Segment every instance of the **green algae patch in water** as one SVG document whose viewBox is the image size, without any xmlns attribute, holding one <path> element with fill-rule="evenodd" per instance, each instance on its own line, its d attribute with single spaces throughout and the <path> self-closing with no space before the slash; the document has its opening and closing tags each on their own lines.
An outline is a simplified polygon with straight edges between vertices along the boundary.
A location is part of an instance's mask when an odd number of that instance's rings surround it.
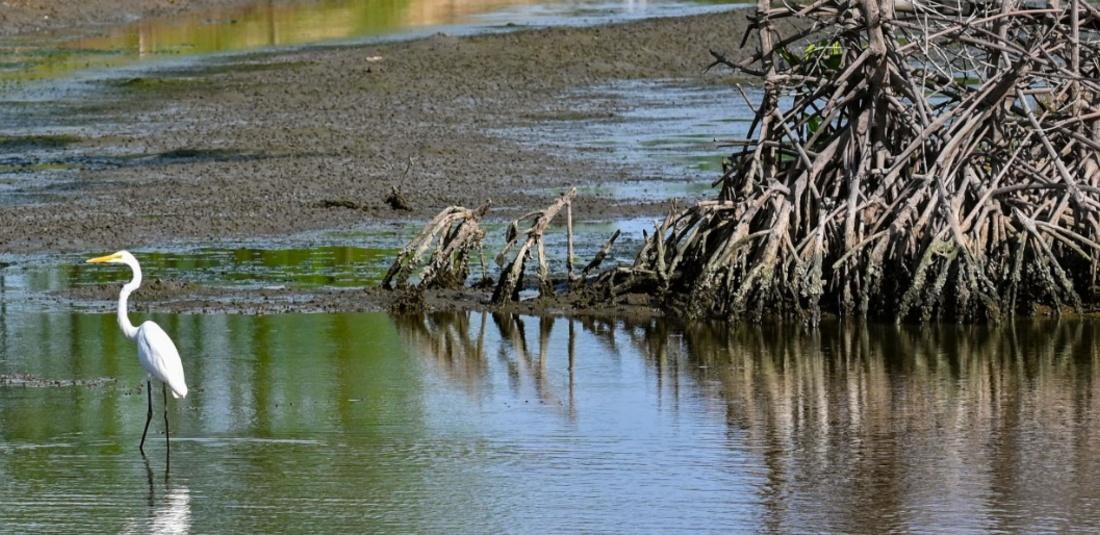
<svg viewBox="0 0 1100 535">
<path fill-rule="evenodd" d="M 397 249 L 374 249 L 345 246 L 324 246 L 314 248 L 272 249 L 237 248 L 231 249 L 201 249 L 185 252 L 154 252 L 140 255 L 146 271 L 162 273 L 168 277 L 186 280 L 192 275 L 194 282 L 267 285 L 320 286 L 353 287 L 371 285 L 380 280 Z"/>
<path fill-rule="evenodd" d="M 688 155 L 671 158 L 672 161 L 679 162 L 691 169 L 698 171 L 713 173 L 718 173 L 714 176 L 721 176 L 722 166 L 727 157 L 722 154 L 710 155 Z M 706 190 L 713 192 L 715 188 L 710 188 L 708 183 Z"/>
<path fill-rule="evenodd" d="M 326 287 L 344 287 L 348 288 L 372 286 L 379 282 L 397 252 L 396 248 L 366 248 L 346 246 L 320 246 L 309 248 L 205 248 L 176 251 L 134 251 L 142 266 L 146 286 L 153 289 L 158 279 L 172 284 L 253 287 L 286 286 L 301 288 Z M 27 268 L 23 273 L 25 289 L 34 292 L 48 292 L 91 286 L 120 284 L 130 279 L 129 269 L 117 266 L 87 266 L 77 257 L 69 263 Z"/>
<path fill-rule="evenodd" d="M 79 136 L 64 134 L 38 134 L 36 135 L 0 135 L 0 152 L 27 150 L 52 149 L 60 149 L 84 140 Z"/>
</svg>

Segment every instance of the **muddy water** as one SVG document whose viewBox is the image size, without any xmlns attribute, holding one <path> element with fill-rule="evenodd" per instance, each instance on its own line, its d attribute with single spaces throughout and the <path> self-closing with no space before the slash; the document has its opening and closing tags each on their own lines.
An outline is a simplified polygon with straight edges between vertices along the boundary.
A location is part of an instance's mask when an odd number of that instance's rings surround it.
<svg viewBox="0 0 1100 535">
<path fill-rule="evenodd" d="M 539 532 L 829 531 L 876 533 L 890 531 L 984 532 L 1095 531 L 1100 525 L 1096 429 L 1100 428 L 1100 323 L 1036 323 L 994 328 L 920 328 L 823 326 L 819 329 L 693 327 L 687 331 L 663 322 L 632 324 L 469 314 L 399 317 L 377 314 L 242 316 L 154 316 L 179 342 L 193 395 L 170 406 L 173 432 L 171 475 L 165 479 L 163 436 L 158 418 L 147 465 L 136 451 L 146 404 L 132 347 L 120 337 L 111 315 L 7 312 L 0 315 L 0 372 L 70 379 L 118 378 L 115 383 L 63 388 L 0 387 L 0 525 L 12 530 L 168 532 L 258 531 Z"/>
</svg>

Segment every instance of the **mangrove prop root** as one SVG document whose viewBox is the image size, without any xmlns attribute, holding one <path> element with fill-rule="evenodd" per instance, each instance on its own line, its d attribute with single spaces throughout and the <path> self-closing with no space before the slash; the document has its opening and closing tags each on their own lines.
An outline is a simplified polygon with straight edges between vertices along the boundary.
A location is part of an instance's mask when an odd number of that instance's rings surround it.
<svg viewBox="0 0 1100 535">
<path fill-rule="evenodd" d="M 756 53 L 736 64 L 715 50 L 710 68 L 721 67 L 760 79 L 760 90 L 739 93 L 756 111 L 745 137 L 722 142 L 734 152 L 724 161 L 716 198 L 670 214 L 649 233 L 631 266 L 612 266 L 594 278 L 583 272 L 583 282 L 612 297 L 629 292 L 650 292 L 691 315 L 738 319 L 780 316 L 815 322 L 827 311 L 844 316 L 976 320 L 1074 308 L 1096 302 L 1100 264 L 1100 9 L 1083 0 L 1005 0 L 997 2 L 954 0 L 809 0 L 801 2 L 758 0 L 743 46 L 755 35 Z M 552 291 L 542 235 L 555 215 L 573 200 L 572 190 L 545 210 L 528 214 L 513 222 L 498 260 L 501 270 L 492 301 L 497 304 L 515 299 L 528 257 L 537 250 L 541 292 Z M 392 270 L 401 275 L 423 246 L 413 242 Z"/>
<path fill-rule="evenodd" d="M 1094 294 L 1100 249 L 1100 10 L 1084 1 L 828 0 L 789 2 L 759 0 L 749 32 L 756 36 L 757 54 L 737 64 L 715 51 L 713 67 L 723 67 L 761 79 L 762 90 L 741 95 L 757 109 L 747 137 L 724 144 L 735 149 L 724 165 L 717 200 L 697 204 L 671 217 L 648 238 L 633 266 L 610 280 L 657 279 L 694 314 L 747 319 L 776 315 L 816 321 L 824 309 L 844 315 L 889 317 L 897 319 L 997 319 L 1008 315 L 1078 306 Z M 789 21 L 785 36 L 772 21 Z"/>
<path fill-rule="evenodd" d="M 562 209 L 568 207 L 571 221 L 571 204 L 576 195 L 576 188 L 571 188 L 543 211 L 532 212 L 522 216 L 511 223 L 506 238 L 506 243 L 497 257 L 497 263 L 501 268 L 500 276 L 492 297 L 492 303 L 498 304 L 517 299 L 526 261 L 533 249 L 538 252 L 539 260 L 538 275 L 541 295 L 552 295 L 553 289 L 543 240 L 545 232 L 552 221 Z M 518 226 L 527 219 L 532 221 L 527 231 L 521 234 Z"/>
<path fill-rule="evenodd" d="M 475 247 L 480 248 L 485 235 L 479 224 L 491 206 L 490 201 L 474 210 L 456 206 L 446 208 L 433 218 L 416 237 L 412 239 L 398 255 L 382 281 L 382 286 L 387 289 L 404 288 L 408 286 L 410 277 L 421 270 L 418 288 L 457 288 L 463 286 L 468 274 L 469 254 Z"/>
</svg>

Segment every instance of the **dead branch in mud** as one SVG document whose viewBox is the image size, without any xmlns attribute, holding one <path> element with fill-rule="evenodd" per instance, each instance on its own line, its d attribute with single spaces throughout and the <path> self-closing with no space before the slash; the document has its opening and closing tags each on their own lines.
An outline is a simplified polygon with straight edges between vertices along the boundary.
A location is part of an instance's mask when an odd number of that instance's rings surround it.
<svg viewBox="0 0 1100 535">
<path fill-rule="evenodd" d="M 621 236 L 621 230 L 617 229 L 596 254 L 590 263 L 583 268 L 580 276 L 581 280 L 586 279 L 590 273 L 594 272 L 610 254 L 615 242 Z"/>
<path fill-rule="evenodd" d="M 492 297 L 492 303 L 497 304 L 516 299 L 522 280 L 526 261 L 533 249 L 537 251 L 539 262 L 538 276 L 540 283 L 540 295 L 553 295 L 553 290 L 543 238 L 548 225 L 563 208 L 570 207 L 569 248 L 570 255 L 572 250 L 571 217 L 571 204 L 576 194 L 576 188 L 571 188 L 546 209 L 526 214 L 513 221 L 509 227 L 505 245 L 496 258 L 497 263 L 501 268 L 501 274 Z M 520 223 L 528 220 L 532 221 L 527 231 L 521 235 L 519 231 Z M 515 249 L 511 261 L 507 261 L 508 255 Z"/>
<path fill-rule="evenodd" d="M 697 315 L 756 318 L 774 314 L 817 320 L 823 307 L 844 315 L 875 315 L 899 318 L 997 318 L 1046 306 L 1056 311 L 1094 297 L 1100 245 L 1100 10 L 1080 0 L 1058 2 L 921 0 L 819 0 L 798 4 L 760 0 L 752 19 L 760 50 L 747 61 L 735 64 L 716 52 L 714 64 L 759 77 L 764 85 L 751 126 L 721 177 L 719 198 L 681 211 L 648 240 L 635 266 L 608 277 L 613 281 L 647 279 Z M 781 36 L 771 21 L 791 18 L 799 29 Z"/>
<path fill-rule="evenodd" d="M 408 211 L 412 211 L 413 207 L 397 186 L 391 185 L 391 190 L 384 199 L 385 203 L 395 210 Z"/>
<path fill-rule="evenodd" d="M 417 288 L 453 288 L 463 286 L 468 274 L 468 253 L 475 247 L 480 247 L 485 234 L 480 225 L 480 220 L 488 212 L 491 201 L 474 210 L 454 206 L 446 208 L 428 223 L 425 227 L 399 254 L 383 279 L 382 286 L 387 289 L 407 287 L 409 279 L 418 269 L 423 268 Z M 425 254 L 430 248 L 433 252 L 426 266 L 423 262 Z"/>
</svg>

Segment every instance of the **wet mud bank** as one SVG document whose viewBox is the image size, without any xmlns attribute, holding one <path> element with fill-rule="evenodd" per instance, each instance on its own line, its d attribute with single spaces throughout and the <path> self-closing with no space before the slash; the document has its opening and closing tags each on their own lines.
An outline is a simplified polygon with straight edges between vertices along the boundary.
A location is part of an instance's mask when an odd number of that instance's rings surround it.
<svg viewBox="0 0 1100 535">
<path fill-rule="evenodd" d="M 564 290 L 557 296 L 532 298 L 498 305 L 491 304 L 492 287 L 467 287 L 460 289 L 406 289 L 388 290 L 375 286 L 356 288 L 298 287 L 238 288 L 157 280 L 136 292 L 130 303 L 131 311 L 137 313 L 228 314 L 245 314 L 256 315 L 290 313 L 374 312 L 385 311 L 397 314 L 415 314 L 472 311 L 483 311 L 542 316 L 558 316 L 629 319 L 642 319 L 666 316 L 664 309 L 649 296 L 641 294 L 622 295 L 614 299 L 605 299 L 582 287 L 572 292 Z M 115 310 L 119 284 L 99 284 L 54 291 L 43 297 L 46 301 L 83 311 L 109 313 Z"/>
<path fill-rule="evenodd" d="M 39 388 L 80 387 L 96 387 L 116 382 L 115 380 L 107 377 L 90 379 L 55 379 L 45 378 L 23 373 L 12 373 L 10 374 L 0 374 L 0 387 Z"/>
<path fill-rule="evenodd" d="M 554 196 L 565 186 L 627 181 L 642 173 L 630 162 L 611 162 L 580 153 L 552 153 L 501 134 L 522 127 L 537 134 L 540 124 L 616 113 L 615 103 L 604 99 L 593 105 L 562 98 L 573 90 L 622 80 L 675 79 L 704 84 L 729 82 L 703 73 L 712 47 L 724 48 L 731 59 L 749 53 L 735 48 L 746 26 L 745 14 L 732 12 L 585 28 L 554 28 L 459 38 L 441 35 L 415 41 L 372 45 L 334 46 L 233 56 L 150 70 L 137 76 L 80 82 L 76 95 L 55 100 L 11 99 L 0 104 L 10 130 L 1 157 L 19 169 L 50 168 L 47 180 L 17 172 L 5 182 L 8 202 L 0 203 L 0 220 L 13 222 L 0 228 L 0 250 L 23 253 L 110 249 L 185 240 L 213 242 L 240 237 L 283 236 L 308 230 L 356 227 L 367 223 L 421 221 L 448 205 L 476 206 L 488 198 L 494 202 L 491 218 L 507 219 Z M 580 196 L 575 206 L 578 220 L 660 214 L 672 200 L 622 201 Z M 411 203 L 411 211 L 393 211 L 384 200 L 395 186 Z M 64 140 L 47 146 L 18 142 L 33 135 Z"/>
</svg>

